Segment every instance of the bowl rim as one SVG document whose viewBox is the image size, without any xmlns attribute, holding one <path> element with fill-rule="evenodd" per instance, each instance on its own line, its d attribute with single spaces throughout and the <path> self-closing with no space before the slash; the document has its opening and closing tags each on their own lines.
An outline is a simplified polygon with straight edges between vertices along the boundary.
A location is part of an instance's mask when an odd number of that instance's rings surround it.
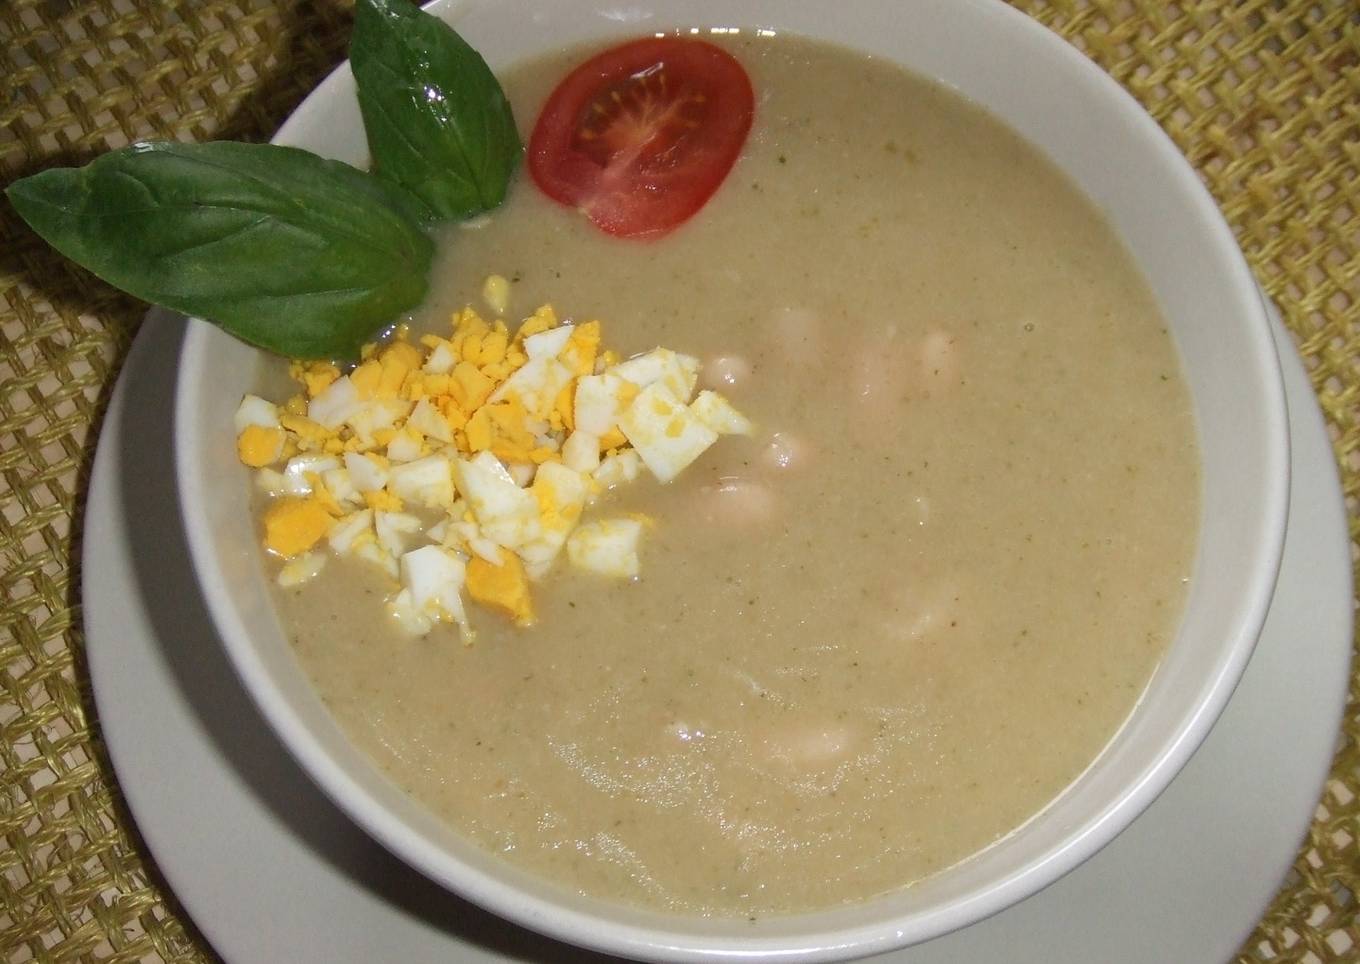
<svg viewBox="0 0 1360 964">
<path fill-rule="evenodd" d="M 1248 570 L 1245 595 L 1251 601 L 1224 632 L 1224 656 L 1172 737 L 1123 794 L 1096 813 L 1058 846 L 964 899 L 942 907 L 901 913 L 849 928 L 779 936 L 721 936 L 697 940 L 692 933 L 602 919 L 530 893 L 441 849 L 375 798 L 316 740 L 251 643 L 244 621 L 226 585 L 201 505 L 203 461 L 192 457 L 203 441 L 193 431 L 197 380 L 185 377 L 211 364 L 215 338 L 228 337 L 196 318 L 190 323 L 181 353 L 174 416 L 177 481 L 184 523 L 196 575 L 230 661 L 269 724 L 314 781 L 360 827 L 409 864 L 464 897 L 509 920 L 584 947 L 669 961 L 745 958 L 810 961 L 878 953 L 936 937 L 988 917 L 1047 886 L 1098 851 L 1153 802 L 1185 764 L 1217 720 L 1240 679 L 1265 620 L 1283 549 L 1289 487 L 1288 434 L 1282 373 L 1263 298 L 1229 228 L 1211 195 L 1166 133 L 1128 92 L 1082 53 L 1026 15 L 997 0 L 968 0 L 960 5 L 979 15 L 996 17 L 1072 69 L 1081 71 L 1096 93 L 1122 113 L 1149 148 L 1195 200 L 1195 215 L 1205 229 L 1205 238 L 1232 268 L 1228 282 L 1247 304 L 1238 334 L 1254 365 L 1268 423 L 1260 427 L 1268 443 L 1261 475 L 1265 507 L 1257 553 Z M 313 115 L 345 97 L 350 74 L 347 60 L 335 69 L 302 102 L 271 140 L 290 144 Z M 462 0 L 436 0 L 425 7 L 452 22 L 470 5 Z M 664 5 L 666 23 L 678 18 Z"/>
</svg>

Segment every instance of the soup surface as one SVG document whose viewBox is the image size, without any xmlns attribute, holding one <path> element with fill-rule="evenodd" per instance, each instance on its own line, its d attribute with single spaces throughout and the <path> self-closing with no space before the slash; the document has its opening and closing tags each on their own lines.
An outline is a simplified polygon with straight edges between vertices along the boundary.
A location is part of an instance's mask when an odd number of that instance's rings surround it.
<svg viewBox="0 0 1360 964">
<path fill-rule="evenodd" d="M 394 588 L 378 570 L 339 561 L 279 602 L 300 659 L 339 722 L 395 782 L 486 847 L 581 891 L 685 912 L 749 916 L 794 912 L 868 897 L 930 875 L 980 850 L 1029 819 L 1085 769 L 1131 711 L 1174 631 L 1192 558 L 1198 507 L 1197 461 L 1189 399 L 1153 297 L 1100 214 L 1028 144 L 953 94 L 883 63 L 797 39 L 741 36 L 721 40 L 748 68 L 758 99 L 748 147 L 715 197 L 692 221 L 658 242 L 619 241 L 542 196 L 524 176 L 485 224 L 447 229 L 436 269 L 436 294 L 414 320 L 440 332 L 493 272 L 512 278 L 512 319 L 550 301 L 564 317 L 603 319 L 606 342 L 631 353 L 662 345 L 710 360 L 704 376 L 759 425 L 755 438 L 725 438 L 671 485 L 639 482 L 613 499 L 618 511 L 645 510 L 658 524 L 643 537 L 641 578 L 620 584 L 558 568 L 534 588 L 540 624 L 527 630 L 473 607 L 478 642 L 465 648 L 449 626 L 414 641 L 394 631 L 379 602 Z M 523 128 L 581 52 L 523 66 L 504 78 Z"/>
</svg>

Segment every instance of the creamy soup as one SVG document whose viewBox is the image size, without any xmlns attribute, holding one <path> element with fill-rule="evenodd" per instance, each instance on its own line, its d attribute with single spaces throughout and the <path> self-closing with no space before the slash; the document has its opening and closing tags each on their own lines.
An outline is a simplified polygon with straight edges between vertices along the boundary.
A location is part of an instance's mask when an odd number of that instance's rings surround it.
<svg viewBox="0 0 1360 964">
<path fill-rule="evenodd" d="M 1174 631 L 1192 558 L 1198 512 L 1198 471 L 1190 404 L 1172 344 L 1145 283 L 1100 213 L 1027 143 L 950 92 L 880 62 L 799 40 L 740 36 L 723 41 L 748 69 L 757 95 L 756 122 L 744 153 L 710 204 L 675 233 L 653 243 L 612 239 L 520 178 L 506 204 L 480 225 L 447 228 L 435 272 L 437 292 L 414 320 L 441 331 L 493 272 L 510 278 L 512 320 L 549 301 L 566 317 L 603 319 L 607 341 L 629 352 L 663 345 L 705 358 L 704 376 L 759 425 L 754 438 L 725 438 L 669 486 L 642 481 L 613 497 L 612 509 L 644 511 L 657 521 L 642 542 L 641 578 L 623 584 L 557 567 L 535 587 L 539 625 L 524 630 L 473 606 L 477 642 L 465 647 L 452 627 L 415 640 L 394 632 L 380 602 L 395 586 L 363 564 L 333 561 L 314 582 L 279 596 L 298 656 L 341 725 L 396 783 L 483 846 L 578 891 L 686 913 L 757 916 L 817 909 L 907 885 L 977 853 L 1033 816 L 1088 766 L 1130 713 Z M 503 78 L 526 130 L 552 86 L 581 58 L 579 52 L 530 64 Z"/>
</svg>

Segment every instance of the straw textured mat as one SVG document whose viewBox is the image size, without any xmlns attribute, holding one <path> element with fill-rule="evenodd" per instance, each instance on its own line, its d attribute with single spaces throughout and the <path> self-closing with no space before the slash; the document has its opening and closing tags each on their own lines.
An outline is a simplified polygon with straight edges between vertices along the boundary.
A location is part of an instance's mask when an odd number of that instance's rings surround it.
<svg viewBox="0 0 1360 964">
<path fill-rule="evenodd" d="M 211 955 L 159 880 L 123 809 L 94 716 L 82 651 L 78 562 L 83 498 L 100 412 L 145 307 L 63 262 L 22 226 L 6 202 L 0 201 L 0 768 L 0 954 L 6 961 L 197 960 Z M 1020 0 L 1019 6 L 1081 47 L 1145 104 L 1195 165 L 1218 198 L 1258 277 L 1286 315 L 1330 422 L 1351 512 L 1351 536 L 1360 535 L 1360 22 L 1356 0 L 1260 0 L 1166 3 L 1149 0 Z M 264 139 L 344 54 L 351 16 L 342 0 L 0 0 L 0 184 L 54 164 L 74 164 L 137 139 Z M 1349 710 L 1330 778 L 1295 868 L 1239 956 L 1239 961 L 1360 961 L 1360 688 L 1353 677 Z"/>
</svg>

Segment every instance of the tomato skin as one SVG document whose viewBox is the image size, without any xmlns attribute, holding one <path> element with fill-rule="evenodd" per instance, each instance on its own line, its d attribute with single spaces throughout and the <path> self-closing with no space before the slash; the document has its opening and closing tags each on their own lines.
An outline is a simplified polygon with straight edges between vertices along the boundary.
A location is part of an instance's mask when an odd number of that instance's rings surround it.
<svg viewBox="0 0 1360 964">
<path fill-rule="evenodd" d="M 701 40 L 670 36 L 641 38 L 609 49 L 579 65 L 553 91 L 539 116 L 528 145 L 527 166 L 537 186 L 553 200 L 581 210 L 602 230 L 622 238 L 656 238 L 674 229 L 698 211 L 721 185 L 740 153 L 754 118 L 754 96 L 749 79 L 739 62 L 723 49 Z"/>
</svg>

